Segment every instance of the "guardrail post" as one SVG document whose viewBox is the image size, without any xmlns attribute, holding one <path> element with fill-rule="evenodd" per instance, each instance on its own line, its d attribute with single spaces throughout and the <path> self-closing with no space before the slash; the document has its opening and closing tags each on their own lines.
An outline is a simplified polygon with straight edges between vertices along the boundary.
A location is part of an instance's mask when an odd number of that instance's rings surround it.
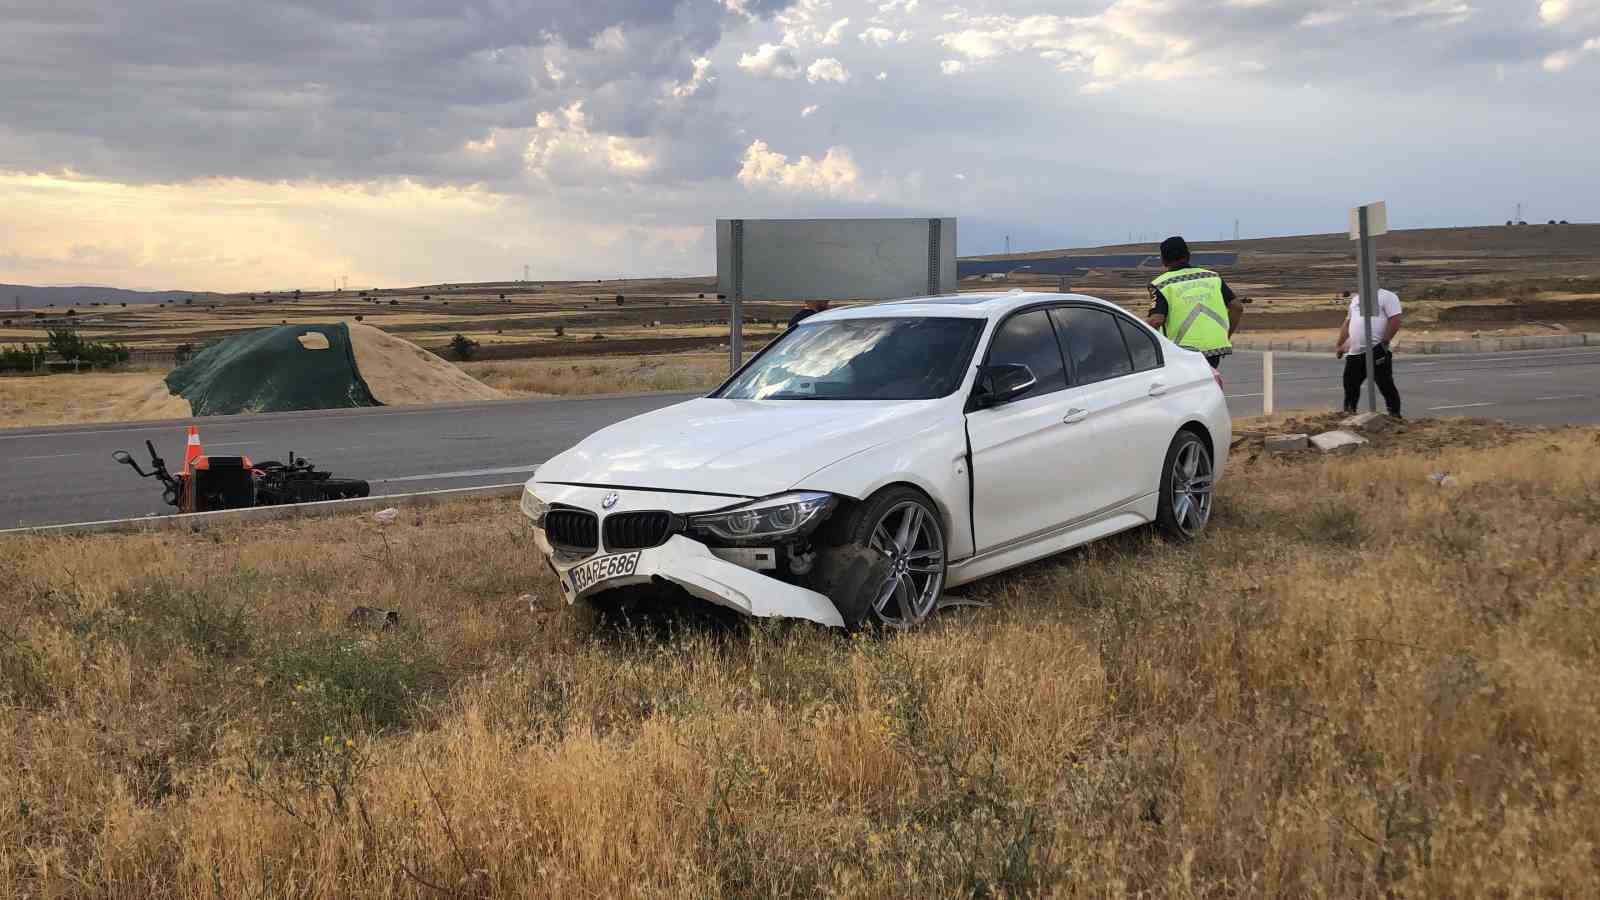
<svg viewBox="0 0 1600 900">
<path fill-rule="evenodd" d="M 1274 411 L 1274 360 L 1273 351 L 1263 351 L 1263 415 L 1272 415 Z"/>
</svg>

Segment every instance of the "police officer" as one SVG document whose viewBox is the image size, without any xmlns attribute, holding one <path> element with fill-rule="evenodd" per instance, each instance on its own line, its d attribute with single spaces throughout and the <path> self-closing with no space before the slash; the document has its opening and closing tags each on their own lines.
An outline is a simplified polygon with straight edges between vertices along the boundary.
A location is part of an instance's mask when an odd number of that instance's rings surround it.
<svg viewBox="0 0 1600 900">
<path fill-rule="evenodd" d="M 1154 305 L 1147 319 L 1150 324 L 1179 346 L 1203 353 L 1213 368 L 1217 368 L 1222 357 L 1231 354 L 1231 336 L 1243 318 L 1243 306 L 1219 274 L 1208 270 L 1191 267 L 1189 246 L 1181 236 L 1173 236 L 1162 242 L 1160 249 L 1166 273 L 1151 282 L 1149 288 Z"/>
</svg>

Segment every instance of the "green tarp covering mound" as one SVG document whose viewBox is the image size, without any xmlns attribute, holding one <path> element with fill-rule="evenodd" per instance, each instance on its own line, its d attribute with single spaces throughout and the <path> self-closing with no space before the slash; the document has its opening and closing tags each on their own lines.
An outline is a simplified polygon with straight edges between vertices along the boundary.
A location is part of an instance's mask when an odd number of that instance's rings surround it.
<svg viewBox="0 0 1600 900">
<path fill-rule="evenodd" d="M 348 328 L 343 324 L 270 327 L 230 338 L 196 354 L 188 363 L 170 373 L 165 380 L 169 390 L 190 402 L 194 415 L 224 415 L 246 413 L 379 406 L 357 367 Z"/>
</svg>

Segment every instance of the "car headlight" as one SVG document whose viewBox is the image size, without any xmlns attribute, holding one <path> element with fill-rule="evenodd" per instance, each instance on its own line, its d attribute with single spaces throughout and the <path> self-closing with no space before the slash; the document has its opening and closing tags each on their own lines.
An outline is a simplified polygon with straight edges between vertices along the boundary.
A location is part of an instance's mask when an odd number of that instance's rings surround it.
<svg viewBox="0 0 1600 900">
<path fill-rule="evenodd" d="M 810 492 L 797 492 L 754 502 L 731 509 L 688 517 L 686 530 L 689 535 L 710 542 L 741 544 L 765 542 L 780 538 L 804 535 L 815 529 L 837 505 L 837 498 L 830 494 Z"/>
<path fill-rule="evenodd" d="M 535 495 L 531 488 L 524 487 L 520 503 L 521 511 L 538 527 L 543 527 L 545 517 L 550 505 Z"/>
</svg>

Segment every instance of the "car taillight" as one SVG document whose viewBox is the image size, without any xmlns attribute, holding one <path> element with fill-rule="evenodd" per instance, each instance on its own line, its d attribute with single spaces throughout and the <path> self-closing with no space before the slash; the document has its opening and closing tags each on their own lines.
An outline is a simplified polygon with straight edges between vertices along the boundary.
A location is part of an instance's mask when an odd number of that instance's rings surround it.
<svg viewBox="0 0 1600 900">
<path fill-rule="evenodd" d="M 1219 371 L 1215 369 L 1213 371 L 1213 377 L 1220 391 L 1223 389 L 1223 382 Z"/>
</svg>

